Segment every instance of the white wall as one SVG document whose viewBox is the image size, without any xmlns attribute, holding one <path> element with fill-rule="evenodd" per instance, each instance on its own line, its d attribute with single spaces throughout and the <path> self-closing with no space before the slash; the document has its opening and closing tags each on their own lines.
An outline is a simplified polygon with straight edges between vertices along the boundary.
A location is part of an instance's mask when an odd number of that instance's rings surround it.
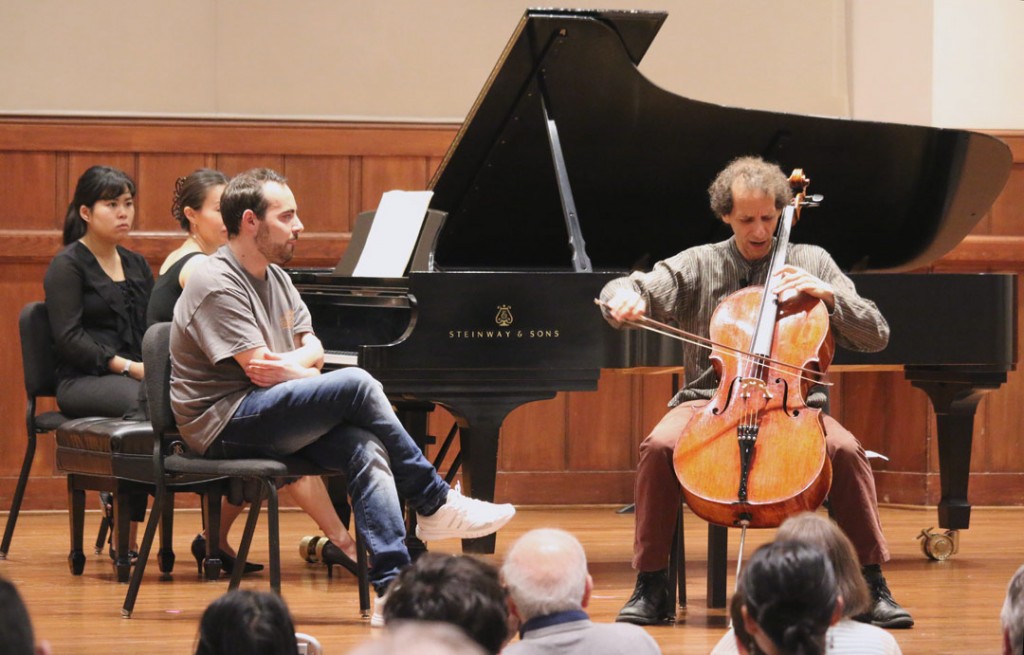
<svg viewBox="0 0 1024 655">
<path fill-rule="evenodd" d="M 318 118 L 461 121 L 529 2 L 519 0 L 219 0 L 0 0 L 0 114 L 55 114 Z M 574 0 L 569 6 L 665 9 L 670 15 L 640 69 L 662 87 L 688 97 L 744 107 L 889 121 L 991 129 L 1024 129 L 1024 0 L 759 0 Z"/>
<path fill-rule="evenodd" d="M 932 0 L 848 0 L 850 59 L 850 90 L 852 118 L 927 125 L 932 125 Z"/>
<path fill-rule="evenodd" d="M 1024 129 L 1024 0 L 847 0 L 850 50 L 850 92 L 853 117 L 867 119 L 973 129 Z"/>
<path fill-rule="evenodd" d="M 523 0 L 299 0 L 287 3 L 268 0 L 0 0 L 0 113 L 66 113 L 190 116 L 330 117 L 334 118 L 462 120 L 527 6 Z M 574 0 L 570 6 L 667 9 L 670 15 L 641 69 L 660 85 L 686 96 L 744 106 L 841 115 L 847 111 L 844 8 L 839 1 L 806 3 L 801 0 L 722 0 L 710 3 L 693 0 L 595 2 Z"/>
<path fill-rule="evenodd" d="M 958 0 L 935 0 L 934 96 L 934 124 L 941 126 L 961 126 L 975 128 L 1024 128 L 1024 0 L 973 0 L 969 3 Z"/>
</svg>

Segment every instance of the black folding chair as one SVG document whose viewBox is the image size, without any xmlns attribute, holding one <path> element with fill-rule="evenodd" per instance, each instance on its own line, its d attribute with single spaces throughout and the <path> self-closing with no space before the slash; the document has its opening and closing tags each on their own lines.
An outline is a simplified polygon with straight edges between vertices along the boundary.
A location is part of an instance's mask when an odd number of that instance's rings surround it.
<svg viewBox="0 0 1024 655">
<path fill-rule="evenodd" d="M 209 459 L 190 452 L 178 433 L 170 405 L 170 323 L 161 323 L 150 327 L 142 341 L 151 424 L 156 435 L 153 454 L 154 475 L 156 483 L 155 500 L 140 548 L 139 557 L 122 610 L 123 617 L 131 617 L 162 510 L 175 486 L 210 480 L 203 499 L 207 533 L 206 578 L 219 576 L 220 562 L 215 556 L 219 551 L 219 514 L 226 481 L 242 481 L 244 489 L 251 490 L 243 499 L 252 503 L 239 547 L 229 590 L 239 587 L 263 500 L 267 500 L 270 585 L 273 591 L 280 594 L 280 549 L 278 499 L 276 478 L 309 475 L 338 475 L 300 458 L 270 459 Z M 370 605 L 367 553 L 358 524 L 356 534 L 360 612 L 365 617 L 369 615 Z"/>
<path fill-rule="evenodd" d="M 0 559 L 6 559 L 13 537 L 34 457 L 37 443 L 37 435 L 53 432 L 63 423 L 70 419 L 57 411 L 37 412 L 37 399 L 56 397 L 56 361 L 45 302 L 35 301 L 24 305 L 19 316 L 19 330 L 22 354 L 24 381 L 27 399 L 25 416 L 27 439 L 26 450 L 0 548 Z M 101 552 L 106 539 L 110 518 L 104 515 L 96 542 L 96 553 Z"/>
</svg>

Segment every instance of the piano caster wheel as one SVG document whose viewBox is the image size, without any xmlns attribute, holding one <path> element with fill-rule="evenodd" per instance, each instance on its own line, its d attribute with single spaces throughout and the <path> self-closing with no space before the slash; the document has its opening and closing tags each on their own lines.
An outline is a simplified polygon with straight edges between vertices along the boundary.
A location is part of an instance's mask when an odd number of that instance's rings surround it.
<svg viewBox="0 0 1024 655">
<path fill-rule="evenodd" d="M 917 538 L 921 541 L 921 548 L 925 556 L 934 561 L 944 561 L 949 559 L 958 552 L 959 547 L 958 530 L 948 530 L 941 534 L 932 533 L 933 528 L 928 528 L 921 531 Z"/>
</svg>

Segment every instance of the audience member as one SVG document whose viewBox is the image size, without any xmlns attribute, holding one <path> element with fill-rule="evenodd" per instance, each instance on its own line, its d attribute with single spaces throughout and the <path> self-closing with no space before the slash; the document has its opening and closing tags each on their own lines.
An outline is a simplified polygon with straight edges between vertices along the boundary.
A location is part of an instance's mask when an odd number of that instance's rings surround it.
<svg viewBox="0 0 1024 655">
<path fill-rule="evenodd" d="M 425 621 L 409 621 L 399 623 L 378 636 L 367 641 L 352 651 L 348 655 L 408 655 L 412 653 L 419 655 L 486 655 L 486 651 L 456 626 L 445 623 Z"/>
<path fill-rule="evenodd" d="M 1003 636 L 1003 655 L 1019 655 L 1024 652 L 1024 566 L 1020 566 L 1012 577 L 1009 583 L 1000 616 Z"/>
<path fill-rule="evenodd" d="M 496 568 L 486 562 L 467 556 L 426 553 L 402 570 L 390 587 L 383 613 L 385 626 L 389 628 L 403 621 L 439 621 L 457 626 L 492 655 L 500 652 L 509 635 L 507 598 Z"/>
<path fill-rule="evenodd" d="M 36 642 L 29 613 L 15 585 L 8 580 L 0 577 L 0 653 L 7 655 L 50 655 L 51 651 L 49 643 L 45 641 Z"/>
<path fill-rule="evenodd" d="M 833 566 L 839 593 L 843 600 L 843 610 L 841 619 L 827 631 L 827 653 L 856 653 L 864 655 L 899 655 L 901 650 L 895 638 L 888 632 L 876 626 L 856 621 L 853 617 L 864 611 L 871 602 L 869 590 L 862 575 L 853 545 L 842 530 L 831 520 L 822 514 L 805 512 L 789 517 L 780 527 L 776 535 L 776 540 L 795 540 L 805 542 L 822 550 L 828 557 Z M 738 652 L 733 646 L 738 640 L 728 633 L 712 651 L 713 655 L 724 655 Z"/>
<path fill-rule="evenodd" d="M 736 590 L 729 602 L 729 612 L 731 627 L 729 631 L 723 639 L 712 651 L 712 655 L 716 655 L 720 653 L 738 653 L 738 655 L 763 655 L 745 629 L 742 611 L 744 604 L 744 596 L 741 590 Z M 722 648 L 727 639 L 733 645 L 729 648 Z"/>
<path fill-rule="evenodd" d="M 655 640 L 640 627 L 625 623 L 601 624 L 592 622 L 586 612 L 593 588 L 593 578 L 588 572 L 585 552 L 578 540 L 567 532 L 555 529 L 538 529 L 525 533 L 510 549 L 501 570 L 510 598 L 510 610 L 520 623 L 520 641 L 511 644 L 503 651 L 509 655 L 540 655 L 561 653 L 586 655 L 661 653 Z"/>
<path fill-rule="evenodd" d="M 741 574 L 739 587 L 743 592 L 744 598 L 741 610 L 744 626 L 757 648 L 767 655 L 822 655 L 825 651 L 827 630 L 842 614 L 842 602 L 831 563 L 821 549 L 799 541 L 775 541 L 757 549 Z"/>
<path fill-rule="evenodd" d="M 271 592 L 237 590 L 226 593 L 209 604 L 201 617 L 195 653 L 199 655 L 298 655 L 294 624 L 287 606 L 280 596 Z"/>
</svg>

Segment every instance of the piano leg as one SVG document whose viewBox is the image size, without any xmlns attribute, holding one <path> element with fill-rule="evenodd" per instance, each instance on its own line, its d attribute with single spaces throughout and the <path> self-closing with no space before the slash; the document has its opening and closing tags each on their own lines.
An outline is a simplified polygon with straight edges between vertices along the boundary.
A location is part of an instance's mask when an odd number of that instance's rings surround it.
<svg viewBox="0 0 1024 655">
<path fill-rule="evenodd" d="M 500 428 L 505 416 L 504 414 L 497 418 L 476 416 L 472 424 L 465 425 L 460 421 L 460 444 L 463 466 L 463 493 L 479 500 L 493 501 L 495 486 Z M 488 554 L 495 553 L 496 533 L 482 538 L 462 540 L 464 553 Z"/>
<path fill-rule="evenodd" d="M 500 429 L 504 420 L 513 409 L 532 401 L 554 398 L 555 392 L 539 392 L 527 394 L 507 394 L 491 398 L 476 397 L 435 401 L 445 406 L 454 415 L 459 426 L 460 446 L 463 476 L 462 485 L 464 494 L 480 500 L 490 501 L 494 500 Z M 491 554 L 495 551 L 496 534 L 485 537 L 463 540 L 463 553 Z"/>
<path fill-rule="evenodd" d="M 985 394 L 1000 387 L 1007 379 L 1007 372 L 977 371 L 925 370 L 908 368 L 905 375 L 912 385 L 923 390 L 930 398 L 936 417 L 940 473 L 941 499 L 938 508 L 939 527 L 948 530 L 968 529 L 969 525 L 971 506 L 967 499 L 974 421 L 977 405 Z"/>
</svg>

